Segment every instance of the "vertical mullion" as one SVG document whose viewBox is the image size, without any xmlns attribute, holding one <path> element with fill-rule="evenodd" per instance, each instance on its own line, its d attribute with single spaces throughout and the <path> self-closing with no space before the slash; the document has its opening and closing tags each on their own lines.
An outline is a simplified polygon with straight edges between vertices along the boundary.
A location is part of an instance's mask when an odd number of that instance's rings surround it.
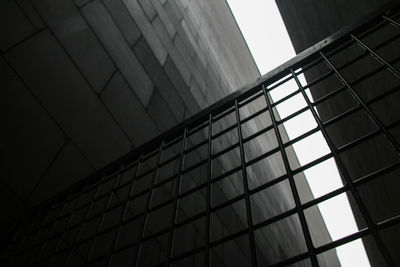
<svg viewBox="0 0 400 267">
<path fill-rule="evenodd" d="M 313 245 L 311 236 L 310 231 L 307 224 L 304 212 L 301 205 L 301 201 L 295 183 L 292 171 L 290 167 L 289 161 L 283 143 L 281 135 L 280 135 L 275 116 L 274 115 L 273 108 L 271 107 L 271 103 L 265 87 L 262 83 L 262 87 L 269 111 L 271 119 L 278 142 L 284 164 L 287 174 L 289 182 L 292 192 L 298 215 L 308 251 L 311 260 L 312 266 L 316 267 L 319 266 L 318 259 L 317 261 L 315 249 Z"/>
<path fill-rule="evenodd" d="M 242 171 L 243 187 L 244 187 L 245 199 L 246 212 L 248 225 L 249 234 L 249 238 L 251 253 L 251 261 L 253 267 L 257 267 L 258 265 L 257 261 L 256 248 L 254 234 L 252 214 L 249 193 L 248 181 L 247 177 L 246 164 L 242 133 L 239 109 L 237 99 L 235 99 L 235 109 L 237 124 L 237 128 L 239 141 L 240 155 Z"/>
<path fill-rule="evenodd" d="M 207 177 L 206 200 L 206 212 L 205 235 L 205 258 L 204 263 L 206 267 L 210 267 L 210 241 L 211 231 L 210 222 L 211 200 L 211 188 L 212 166 L 212 115 L 210 112 L 208 122 L 208 148 L 207 171 Z"/>
<path fill-rule="evenodd" d="M 333 70 L 339 79 L 344 85 L 350 93 L 362 107 L 373 122 L 383 133 L 398 154 L 400 154 L 400 146 L 396 139 L 393 136 L 387 129 L 384 125 L 377 117 L 375 114 L 362 99 L 359 95 L 345 79 L 340 73 L 327 58 L 321 51 L 320 54 L 323 58 L 328 66 Z M 372 49 L 370 53 L 374 53 L 372 51 Z"/>
<path fill-rule="evenodd" d="M 328 146 L 333 154 L 338 167 L 344 178 L 346 182 L 346 187 L 348 187 L 358 206 L 374 238 L 386 261 L 389 266 L 395 266 L 387 249 L 378 231 L 377 227 L 370 216 L 366 207 L 363 202 L 359 193 L 356 187 L 353 183 L 339 155 L 322 122 L 313 108 L 311 103 L 305 91 L 298 78 L 292 69 L 291 70 L 292 74 L 314 118 L 315 119 L 322 134 L 327 143 Z M 327 60 L 322 53 L 321 54 L 325 60 Z"/>
<path fill-rule="evenodd" d="M 118 226 L 117 231 L 114 236 L 114 240 L 112 242 L 112 249 L 109 256 L 108 265 L 106 266 L 111 266 L 112 256 L 113 253 L 116 249 L 118 242 L 118 237 L 119 237 L 122 224 L 124 218 L 126 214 L 128 208 L 128 204 L 130 199 L 133 188 L 135 184 L 135 180 L 139 173 L 139 170 L 141 166 L 141 161 L 143 158 L 143 153 L 141 153 L 137 164 L 135 173 L 133 174 L 129 192 L 124 204 L 123 212 L 121 214 L 120 220 Z"/>
<path fill-rule="evenodd" d="M 162 141 L 162 142 L 159 149 L 158 157 L 153 177 L 149 191 L 149 193 L 148 197 L 146 201 L 146 207 L 143 220 L 141 227 L 141 233 L 140 238 L 138 242 L 137 247 L 135 254 L 136 255 L 135 259 L 135 263 L 134 266 L 137 267 L 139 263 L 139 257 L 142 249 L 143 243 L 143 241 L 145 237 L 145 232 L 150 209 L 150 204 L 152 199 L 153 191 L 158 174 L 159 170 L 159 166 L 161 161 L 163 151 L 165 143 L 165 141 Z M 145 180 L 145 177 L 141 178 Z"/>
<path fill-rule="evenodd" d="M 186 147 L 187 128 L 185 128 L 184 131 L 182 142 L 180 158 L 179 167 L 178 171 L 176 184 L 175 189 L 175 197 L 173 207 L 173 211 L 172 209 L 173 215 L 171 216 L 170 229 L 169 237 L 168 250 L 168 257 L 167 262 L 168 262 L 167 266 L 169 266 L 172 259 L 173 248 L 174 234 L 174 229 L 177 215 L 179 194 L 181 186 L 182 170 L 183 170 L 184 160 L 184 154 Z"/>
</svg>

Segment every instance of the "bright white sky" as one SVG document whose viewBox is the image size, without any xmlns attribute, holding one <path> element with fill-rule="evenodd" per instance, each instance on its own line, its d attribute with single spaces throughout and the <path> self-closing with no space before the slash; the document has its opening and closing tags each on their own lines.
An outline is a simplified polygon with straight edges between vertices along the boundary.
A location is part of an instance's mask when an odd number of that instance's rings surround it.
<svg viewBox="0 0 400 267">
<path fill-rule="evenodd" d="M 227 0 L 257 65 L 262 75 L 280 65 L 295 56 L 295 52 L 274 0 Z M 318 205 L 332 239 L 336 240 L 350 234 L 358 231 L 346 194 L 342 194 Z M 343 186 L 334 160 L 330 159 L 304 172 L 314 196 L 318 197 L 323 195 Z M 319 132 L 293 145 L 300 163 L 302 165 L 328 153 L 329 149 L 321 133 Z M 364 247 L 360 239 L 337 248 L 337 253 L 342 266 L 370 266 Z M 284 124 L 290 140 L 315 127 L 316 123 L 309 110 Z M 281 119 L 305 106 L 306 101 L 299 94 L 277 107 Z M 292 83 L 271 92 L 271 97 L 275 101 L 283 97 L 297 89 L 296 85 Z M 299 77 L 302 84 L 306 83 L 304 77 Z"/>
</svg>

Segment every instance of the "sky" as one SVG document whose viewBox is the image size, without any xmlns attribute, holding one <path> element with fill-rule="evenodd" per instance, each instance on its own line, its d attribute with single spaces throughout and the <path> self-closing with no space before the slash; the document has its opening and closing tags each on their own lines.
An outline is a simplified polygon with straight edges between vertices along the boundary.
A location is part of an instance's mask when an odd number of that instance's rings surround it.
<svg viewBox="0 0 400 267">
<path fill-rule="evenodd" d="M 262 75 L 282 64 L 296 55 L 278 9 L 274 0 L 227 0 L 257 65 Z M 356 223 L 346 194 L 344 193 L 318 205 L 318 206 L 333 241 L 358 231 Z M 315 198 L 323 195 L 343 186 L 334 160 L 331 158 L 307 170 L 304 173 Z M 303 165 L 330 152 L 328 147 L 321 133 L 318 132 L 293 145 L 300 164 Z M 356 266 L 361 267 L 370 266 L 362 241 L 358 239 L 337 248 L 338 257 L 342 266 Z M 290 140 L 305 132 L 314 128 L 316 123 L 310 111 L 307 111 L 284 124 Z M 305 99 L 299 94 L 279 105 L 277 109 L 281 118 L 285 117 L 305 106 Z M 271 96 L 274 102 L 297 89 L 297 85 L 293 82 L 271 91 Z M 306 82 L 303 76 L 299 76 L 300 81 L 304 86 Z"/>
</svg>

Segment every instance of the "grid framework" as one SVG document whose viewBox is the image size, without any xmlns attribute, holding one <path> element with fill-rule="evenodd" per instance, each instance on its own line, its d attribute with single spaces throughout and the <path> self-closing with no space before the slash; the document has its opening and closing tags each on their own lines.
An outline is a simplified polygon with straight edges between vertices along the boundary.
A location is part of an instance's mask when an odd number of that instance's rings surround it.
<svg viewBox="0 0 400 267">
<path fill-rule="evenodd" d="M 391 5 L 342 30 L 269 73 L 253 85 L 234 93 L 80 183 L 45 203 L 16 225 L 2 246 L 0 262 L 2 266 L 86 266 L 266 266 L 318 266 L 323 265 L 321 255 L 360 238 L 375 247 L 374 253 L 389 267 L 399 264 L 392 241 L 387 238 L 387 231 L 396 239 L 400 220 L 399 204 L 394 203 L 385 218 L 376 218 L 362 190 L 398 174 L 400 165 L 399 159 L 400 115 L 398 104 L 400 84 L 399 59 L 400 29 L 398 4 Z M 360 229 L 344 237 L 318 244 L 307 211 L 340 195 L 348 195 Z M 318 197 L 305 197 L 299 188 L 297 176 L 331 159 L 335 161 L 343 182 L 342 186 Z M 294 146 L 316 134 L 322 135 L 329 151 L 301 165 L 291 154 Z M 312 116 L 314 124 L 295 137 L 289 138 L 283 126 L 306 113 Z M 382 160 L 358 173 L 354 168 L 363 158 L 352 157 L 353 153 L 374 153 L 375 149 L 369 142 L 378 145 Z M 289 202 L 270 213 L 270 203 L 260 204 L 264 198 L 256 198 L 261 194 L 267 195 L 276 185 L 283 189 L 279 191 Z M 272 166 L 282 170 L 267 177 L 254 177 L 253 166 L 273 162 Z M 301 98 L 303 105 L 284 117 L 277 112 L 278 106 L 295 99 Z M 289 223 L 295 229 L 286 236 L 273 237 L 272 233 L 279 233 L 287 230 Z M 285 86 L 293 89 L 278 98 L 272 96 Z M 260 138 L 269 139 L 268 144 L 255 153 Z M 378 89 L 364 89 L 364 84 L 380 85 Z M 274 244 L 265 251 L 263 238 Z M 252 123 L 258 124 L 257 131 L 247 126 Z M 351 133 L 343 137 L 344 127 Z M 296 246 L 288 245 L 296 239 Z M 307 82 L 303 81 L 302 75 L 307 76 Z"/>
</svg>

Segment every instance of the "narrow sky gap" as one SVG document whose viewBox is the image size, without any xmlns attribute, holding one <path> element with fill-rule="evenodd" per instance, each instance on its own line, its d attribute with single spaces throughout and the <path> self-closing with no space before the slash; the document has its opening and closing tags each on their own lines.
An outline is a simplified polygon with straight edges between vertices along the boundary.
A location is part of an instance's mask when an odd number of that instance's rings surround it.
<svg viewBox="0 0 400 267">
<path fill-rule="evenodd" d="M 257 65 L 262 75 L 282 64 L 296 55 L 278 9 L 274 0 L 227 0 Z M 335 240 L 358 231 L 356 223 L 346 194 L 342 194 L 318 205 L 330 235 Z M 304 172 L 315 198 L 323 195 L 343 186 L 334 160 L 332 158 Z M 300 164 L 303 165 L 330 152 L 322 133 L 318 132 L 293 145 Z M 370 266 L 362 241 L 359 239 L 337 248 L 337 253 L 342 266 Z M 310 110 L 283 124 L 290 140 L 317 126 Z M 292 101 L 286 101 L 277 107 L 279 115 L 283 118 L 304 106 L 306 101 L 299 94 L 299 97 L 293 97 Z M 270 92 L 274 102 L 297 89 L 296 84 L 288 84 Z M 305 86 L 305 78 L 301 75 L 298 80 Z"/>
</svg>

